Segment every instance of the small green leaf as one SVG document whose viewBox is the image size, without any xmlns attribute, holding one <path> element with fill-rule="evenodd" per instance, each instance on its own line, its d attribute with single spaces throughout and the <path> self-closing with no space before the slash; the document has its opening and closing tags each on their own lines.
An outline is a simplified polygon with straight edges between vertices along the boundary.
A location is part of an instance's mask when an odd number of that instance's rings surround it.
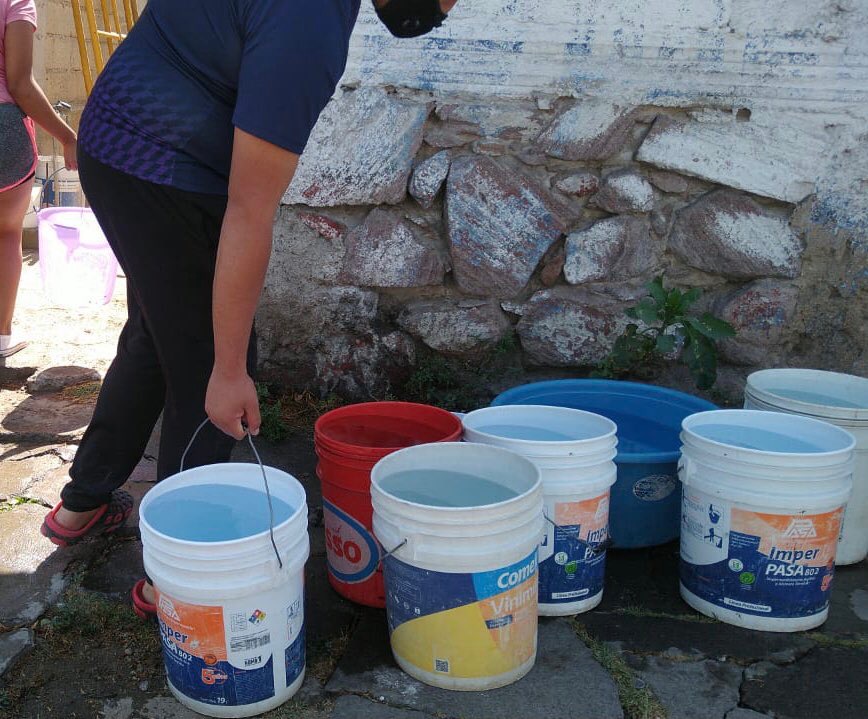
<svg viewBox="0 0 868 719">
<path fill-rule="evenodd" d="M 693 288 L 684 293 L 682 300 L 685 310 L 695 303 L 702 295 L 702 290 L 698 288 Z"/>
<path fill-rule="evenodd" d="M 676 344 L 676 339 L 674 335 L 661 334 L 656 339 L 656 349 L 660 354 L 667 355 L 674 351 Z"/>
<path fill-rule="evenodd" d="M 658 314 L 658 308 L 655 302 L 650 298 L 643 298 L 636 308 L 638 319 L 647 325 L 652 325 L 659 319 Z"/>
<path fill-rule="evenodd" d="M 709 313 L 705 313 L 699 318 L 689 317 L 684 320 L 697 332 L 712 340 L 716 340 L 734 336 L 736 334 L 734 328 L 728 323 L 720 319 L 715 317 Z"/>
<path fill-rule="evenodd" d="M 717 356 L 716 349 L 712 341 L 689 326 L 683 360 L 687 365 L 699 389 L 708 389 L 715 383 L 717 372 Z"/>
<path fill-rule="evenodd" d="M 659 276 L 652 281 L 646 284 L 646 286 L 651 296 L 661 306 L 665 304 L 667 297 L 667 293 L 663 285 L 663 280 L 662 276 Z"/>
</svg>

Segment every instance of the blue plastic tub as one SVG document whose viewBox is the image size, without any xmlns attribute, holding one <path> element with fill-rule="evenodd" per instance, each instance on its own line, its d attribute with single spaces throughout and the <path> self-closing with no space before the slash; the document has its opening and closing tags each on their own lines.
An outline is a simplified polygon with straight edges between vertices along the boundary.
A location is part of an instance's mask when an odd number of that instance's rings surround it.
<svg viewBox="0 0 868 719">
<path fill-rule="evenodd" d="M 680 531 L 680 487 L 677 476 L 677 465 L 680 455 L 680 433 L 682 420 L 691 414 L 718 408 L 710 402 L 678 391 L 639 383 L 605 380 L 559 380 L 528 384 L 508 390 L 495 398 L 492 405 L 525 404 L 560 406 L 594 412 L 612 419 L 618 427 L 617 482 L 612 488 L 610 511 L 610 534 L 615 548 L 636 548 L 660 545 L 677 539 Z"/>
</svg>

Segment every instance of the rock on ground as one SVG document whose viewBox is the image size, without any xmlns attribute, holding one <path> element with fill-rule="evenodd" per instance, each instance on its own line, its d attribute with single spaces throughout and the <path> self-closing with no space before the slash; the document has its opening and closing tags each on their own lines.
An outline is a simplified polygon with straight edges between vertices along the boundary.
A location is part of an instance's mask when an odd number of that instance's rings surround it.
<svg viewBox="0 0 868 719">
<path fill-rule="evenodd" d="M 17 662 L 19 658 L 33 646 L 34 642 L 33 632 L 28 627 L 8 632 L 0 635 L 0 677 Z"/>
<path fill-rule="evenodd" d="M 425 719 L 432 716 L 417 711 L 395 708 L 376 701 L 372 701 L 355 695 L 346 695 L 338 698 L 332 711 L 329 715 L 330 719 Z"/>
<path fill-rule="evenodd" d="M 656 248 L 650 237 L 650 223 L 647 217 L 619 216 L 598 221 L 588 228 L 571 233 L 567 238 L 564 271 L 567 282 L 571 284 L 582 284 L 588 282 L 629 279 L 646 273 L 653 269 L 658 261 Z"/>
<path fill-rule="evenodd" d="M 86 382 L 100 381 L 101 377 L 99 372 L 93 368 L 72 366 L 55 366 L 43 370 L 27 381 L 27 390 L 31 393 L 57 391 L 67 387 Z"/>
<path fill-rule="evenodd" d="M 446 301 L 420 301 L 407 306 L 397 319 L 397 323 L 401 328 L 419 338 L 429 347 L 440 352 L 455 354 L 471 353 L 493 344 L 500 340 L 509 328 L 509 321 L 496 303 L 481 301 L 450 302 Z"/>
<path fill-rule="evenodd" d="M 669 247 L 684 261 L 691 266 L 704 271 L 739 279 L 766 277 L 794 278 L 799 274 L 803 249 L 802 242 L 791 229 L 785 219 L 769 214 L 747 196 L 728 190 L 720 190 L 707 195 L 692 205 L 678 212 L 670 237 Z"/>
<path fill-rule="evenodd" d="M 701 661 L 674 661 L 657 657 L 648 657 L 642 669 L 637 669 L 637 674 L 647 683 L 667 711 L 668 719 L 708 719 L 722 716 L 739 705 L 739 688 L 743 673 L 740 667 L 709 660 Z"/>
<path fill-rule="evenodd" d="M 564 231 L 564 223 L 551 200 L 538 185 L 489 158 L 476 156 L 454 159 L 447 183 L 446 217 L 451 246 L 454 275 L 460 288 L 468 294 L 509 298 L 521 292 L 545 253 Z"/>
<path fill-rule="evenodd" d="M 650 183 L 640 174 L 631 170 L 621 170 L 609 174 L 604 180 L 602 186 L 595 196 L 593 202 L 605 211 L 618 214 L 623 213 L 648 213 L 654 208 L 654 192 Z"/>
</svg>

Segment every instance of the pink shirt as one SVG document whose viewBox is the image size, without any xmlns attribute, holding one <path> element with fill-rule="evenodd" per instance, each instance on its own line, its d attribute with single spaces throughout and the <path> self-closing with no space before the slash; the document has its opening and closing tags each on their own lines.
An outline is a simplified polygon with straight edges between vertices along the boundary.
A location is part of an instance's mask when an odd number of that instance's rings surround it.
<svg viewBox="0 0 868 719">
<path fill-rule="evenodd" d="M 13 103 L 13 99 L 9 93 L 7 85 L 5 55 L 5 32 L 8 24 L 15 21 L 26 21 L 32 24 L 35 30 L 37 23 L 35 0 L 0 0 L 0 103 Z"/>
</svg>

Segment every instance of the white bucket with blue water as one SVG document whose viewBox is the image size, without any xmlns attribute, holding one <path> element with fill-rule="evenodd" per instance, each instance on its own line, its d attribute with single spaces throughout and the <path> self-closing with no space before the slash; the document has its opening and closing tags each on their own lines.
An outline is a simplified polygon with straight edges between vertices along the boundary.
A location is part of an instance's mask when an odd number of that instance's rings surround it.
<svg viewBox="0 0 868 719">
<path fill-rule="evenodd" d="M 539 559 L 539 614 L 545 616 L 565 616 L 587 611 L 598 605 L 603 597 L 606 551 L 608 540 L 610 489 L 616 480 L 617 470 L 613 460 L 616 454 L 616 425 L 606 417 L 578 410 L 547 406 L 510 405 L 477 410 L 464 417 L 465 441 L 502 447 L 525 457 L 538 466 L 541 472 L 546 522 L 546 532 L 541 543 Z"/>
<path fill-rule="evenodd" d="M 846 374 L 807 369 L 770 369 L 753 373 L 748 377 L 745 392 L 745 408 L 789 413 L 818 419 L 839 426 L 852 434 L 856 441 L 854 457 L 853 491 L 845 513 L 836 558 L 836 565 L 847 565 L 860 562 L 868 556 L 868 379 Z"/>
<path fill-rule="evenodd" d="M 304 594 L 304 566 L 309 554 L 305 490 L 294 477 L 274 468 L 245 464 L 220 464 L 185 470 L 163 481 L 146 495 L 139 510 L 145 569 L 156 590 L 159 623 L 169 689 L 182 704 L 204 715 L 218 717 L 252 717 L 283 704 L 302 686 L 305 670 Z M 266 471 L 273 510 L 273 544 L 268 499 L 264 491 L 262 471 Z"/>
<path fill-rule="evenodd" d="M 691 607 L 709 616 L 744 628 L 782 632 L 803 631 L 819 626 L 827 619 L 837 543 L 845 506 L 851 492 L 854 439 L 849 433 L 828 423 L 787 414 L 745 410 L 701 412 L 686 419 L 682 428 L 683 452 L 680 473 L 683 489 L 680 574 L 680 594 Z"/>
<path fill-rule="evenodd" d="M 544 405 L 566 407 L 599 414 L 613 421 L 618 426 L 617 481 L 612 487 L 609 517 L 612 546 L 619 549 L 655 546 L 675 540 L 679 536 L 681 500 L 677 475 L 677 465 L 680 454 L 679 434 L 682 420 L 693 413 L 717 409 L 715 405 L 700 398 L 674 390 L 639 383 L 609 380 L 576 379 L 533 383 L 511 389 L 496 397 L 491 405 Z"/>
<path fill-rule="evenodd" d="M 385 550 L 383 562 L 387 614 L 392 652 L 398 664 L 407 674 L 430 685 L 450 690 L 488 690 L 520 680 L 534 665 L 537 647 L 538 544 L 544 531 L 543 502 L 539 469 L 531 461 L 501 448 L 467 443 L 439 443 L 414 446 L 388 455 L 376 464 L 370 476 L 374 534 Z"/>
</svg>

